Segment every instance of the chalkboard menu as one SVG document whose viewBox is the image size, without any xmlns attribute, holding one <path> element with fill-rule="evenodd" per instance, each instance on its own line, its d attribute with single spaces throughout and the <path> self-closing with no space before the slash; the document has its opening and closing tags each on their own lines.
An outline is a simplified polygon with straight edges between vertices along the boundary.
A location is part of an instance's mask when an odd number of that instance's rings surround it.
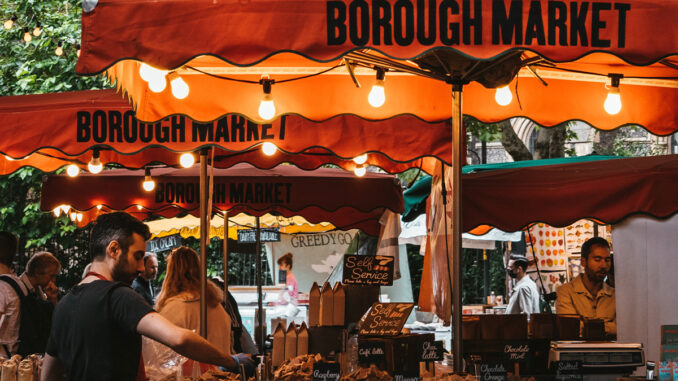
<svg viewBox="0 0 678 381">
<path fill-rule="evenodd" d="M 394 261 L 394 257 L 388 256 L 354 255 L 344 255 L 343 274 L 343 283 L 355 285 L 372 285 L 389 286 L 393 285 Z"/>
<path fill-rule="evenodd" d="M 170 250 L 174 248 L 182 245 L 182 240 L 180 234 L 172 235 L 147 241 L 146 246 L 146 251 L 150 252 L 157 253 Z"/>
<path fill-rule="evenodd" d="M 359 323 L 360 325 L 359 334 L 366 336 L 394 336 L 400 334 L 404 325 L 412 310 L 414 305 L 413 303 L 381 303 L 377 302 L 372 305 L 368 311 L 364 314 Z"/>
<path fill-rule="evenodd" d="M 555 364 L 556 370 L 556 381 L 582 381 L 583 379 L 582 366 L 580 361 L 560 361 Z"/>
<path fill-rule="evenodd" d="M 514 363 L 522 363 L 526 362 L 531 351 L 529 342 L 516 342 L 512 343 L 504 344 L 504 362 L 509 364 Z"/>
<path fill-rule="evenodd" d="M 340 378 L 341 369 L 340 368 L 340 364 L 335 362 L 319 362 L 313 364 L 313 381 L 338 381 Z"/>
<path fill-rule="evenodd" d="M 385 352 L 385 343 L 380 341 L 371 341 L 359 340 L 358 347 L 358 359 L 360 364 L 365 365 L 369 365 L 373 364 L 378 365 L 384 363 L 386 359 Z"/>
<path fill-rule="evenodd" d="M 480 381 L 507 381 L 507 371 L 504 364 L 498 363 L 482 363 L 480 366 Z"/>
<path fill-rule="evenodd" d="M 261 242 L 280 242 L 280 232 L 279 228 L 267 228 L 265 229 L 260 229 L 260 238 Z M 242 229 L 237 231 L 238 242 L 243 243 L 256 243 L 256 229 Z"/>
<path fill-rule="evenodd" d="M 429 361 L 439 361 L 443 360 L 444 350 L 442 341 L 424 341 L 419 349 L 419 357 L 420 361 L 424 362 Z"/>
</svg>

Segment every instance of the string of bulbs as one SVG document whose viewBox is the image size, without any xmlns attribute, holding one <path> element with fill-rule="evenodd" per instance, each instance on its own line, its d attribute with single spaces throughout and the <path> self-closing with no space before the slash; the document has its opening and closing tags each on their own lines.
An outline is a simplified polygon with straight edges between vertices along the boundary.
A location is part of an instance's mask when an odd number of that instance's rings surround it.
<svg viewBox="0 0 678 381">
<path fill-rule="evenodd" d="M 13 29 L 15 27 L 20 28 L 23 32 L 21 40 L 26 43 L 30 43 L 35 38 L 43 36 L 43 31 L 42 26 L 40 22 L 36 22 L 35 27 L 26 26 L 22 27 L 18 25 L 17 16 L 13 16 L 3 21 L 3 28 L 8 31 Z M 63 56 L 65 52 L 65 49 L 67 49 L 62 41 L 58 41 L 55 49 L 54 50 L 54 54 L 59 57 Z M 73 44 L 72 47 L 75 51 L 76 56 L 79 57 L 80 56 L 81 48 L 80 44 Z"/>
</svg>

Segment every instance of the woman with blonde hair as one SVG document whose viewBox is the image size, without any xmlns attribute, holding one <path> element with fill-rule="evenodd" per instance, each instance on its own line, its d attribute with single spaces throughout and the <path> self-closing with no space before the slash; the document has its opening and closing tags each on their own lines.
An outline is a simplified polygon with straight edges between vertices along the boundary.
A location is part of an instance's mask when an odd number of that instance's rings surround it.
<svg viewBox="0 0 678 381">
<path fill-rule="evenodd" d="M 199 259 L 197 253 L 189 247 L 182 246 L 173 250 L 168 257 L 166 276 L 156 303 L 156 308 L 159 313 L 173 323 L 184 328 L 200 332 L 200 272 Z M 213 345 L 228 354 L 232 354 L 231 325 L 231 320 L 221 304 L 223 293 L 216 285 L 208 280 L 206 289 L 207 315 L 207 340 Z"/>
</svg>

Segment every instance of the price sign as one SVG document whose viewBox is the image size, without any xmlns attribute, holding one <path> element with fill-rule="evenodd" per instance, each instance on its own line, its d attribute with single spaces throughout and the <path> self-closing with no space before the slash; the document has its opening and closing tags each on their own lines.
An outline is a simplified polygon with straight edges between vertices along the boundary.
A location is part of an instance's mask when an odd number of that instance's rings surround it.
<svg viewBox="0 0 678 381">
<path fill-rule="evenodd" d="M 369 365 L 373 364 L 378 365 L 384 363 L 386 358 L 385 353 L 385 347 L 384 342 L 378 341 L 373 341 L 359 340 L 358 347 L 358 359 L 360 364 L 365 365 Z"/>
<path fill-rule="evenodd" d="M 439 361 L 443 360 L 443 356 L 444 350 L 442 341 L 424 341 L 419 351 L 419 357 L 420 361 Z"/>
<path fill-rule="evenodd" d="M 341 369 L 340 368 L 340 364 L 335 362 L 332 363 L 328 362 L 320 362 L 314 363 L 313 370 L 313 381 L 338 381 L 340 378 Z"/>
<path fill-rule="evenodd" d="M 367 312 L 363 316 L 360 321 L 360 327 L 359 334 L 365 336 L 394 336 L 400 334 L 405 323 L 413 308 L 413 303 L 377 303 L 373 304 Z"/>
<path fill-rule="evenodd" d="M 280 242 L 280 232 L 279 228 L 268 228 L 266 229 L 260 229 L 260 238 L 261 242 Z M 238 242 L 245 243 L 252 243 L 256 242 L 256 229 L 242 229 L 237 231 Z"/>
<path fill-rule="evenodd" d="M 504 362 L 509 364 L 516 363 L 522 363 L 526 362 L 531 351 L 530 347 L 529 342 L 517 342 L 519 343 L 504 344 Z"/>
<path fill-rule="evenodd" d="M 354 255 L 344 255 L 343 272 L 343 276 L 342 280 L 344 284 L 365 285 L 372 285 L 389 286 L 393 285 L 394 263 L 394 257 L 388 256 Z"/>
<path fill-rule="evenodd" d="M 560 361 L 556 363 L 556 381 L 583 381 L 582 365 L 580 361 Z"/>
<path fill-rule="evenodd" d="M 481 381 L 507 381 L 507 371 L 504 364 L 499 363 L 484 363 L 480 365 L 480 375 Z"/>
</svg>

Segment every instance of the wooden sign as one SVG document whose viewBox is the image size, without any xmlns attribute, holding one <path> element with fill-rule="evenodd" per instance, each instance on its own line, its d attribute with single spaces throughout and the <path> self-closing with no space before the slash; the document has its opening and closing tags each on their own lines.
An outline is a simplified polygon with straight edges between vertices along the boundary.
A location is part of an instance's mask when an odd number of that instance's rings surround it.
<svg viewBox="0 0 678 381">
<path fill-rule="evenodd" d="M 279 228 L 268 228 L 266 229 L 260 229 L 260 242 L 280 242 L 280 232 Z M 243 243 L 256 243 L 256 229 L 242 229 L 237 231 L 238 242 Z"/>
<path fill-rule="evenodd" d="M 369 365 L 373 364 L 378 365 L 384 363 L 386 359 L 385 352 L 385 343 L 381 341 L 373 341 L 359 340 L 358 347 L 358 358 L 359 364 L 365 365 Z"/>
<path fill-rule="evenodd" d="M 318 362 L 313 364 L 313 381 L 338 381 L 340 378 L 341 369 L 340 368 L 340 364 L 335 362 L 332 363 L 328 362 Z"/>
<path fill-rule="evenodd" d="M 419 360 L 423 362 L 434 361 L 439 361 L 443 360 L 444 353 L 443 342 L 441 341 L 424 341 L 419 349 Z"/>
<path fill-rule="evenodd" d="M 504 363 L 522 363 L 527 362 L 530 351 L 530 347 L 529 342 L 514 342 L 516 343 L 504 344 Z"/>
<path fill-rule="evenodd" d="M 480 366 L 480 381 L 507 381 L 507 371 L 504 364 L 498 363 L 482 363 Z"/>
<path fill-rule="evenodd" d="M 372 285 L 389 286 L 393 285 L 394 263 L 394 257 L 388 256 L 352 255 L 347 255 L 344 255 L 342 283 L 346 284 L 361 285 Z"/>
<path fill-rule="evenodd" d="M 410 314 L 413 308 L 413 303 L 380 303 L 378 302 L 373 304 L 367 312 L 363 316 L 360 321 L 360 325 L 359 334 L 365 336 L 394 336 L 400 334 L 404 325 Z"/>
<path fill-rule="evenodd" d="M 556 370 L 556 381 L 583 381 L 582 364 L 580 361 L 560 361 L 555 364 Z"/>
</svg>

